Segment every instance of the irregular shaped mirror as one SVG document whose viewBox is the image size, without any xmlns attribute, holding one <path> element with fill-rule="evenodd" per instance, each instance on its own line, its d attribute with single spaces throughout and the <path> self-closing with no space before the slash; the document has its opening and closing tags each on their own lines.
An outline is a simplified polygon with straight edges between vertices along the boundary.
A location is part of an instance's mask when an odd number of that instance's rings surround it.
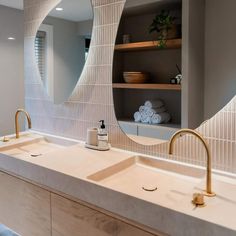
<svg viewBox="0 0 236 236">
<path fill-rule="evenodd" d="M 68 99 L 76 85 L 83 69 L 88 53 L 90 44 L 93 22 L 93 14 L 91 2 L 88 0 L 62 0 L 49 14 L 43 21 L 38 30 L 35 40 L 35 52 L 36 60 L 43 85 L 49 96 L 55 104 L 60 104 Z"/>
<path fill-rule="evenodd" d="M 236 85 L 234 61 L 236 60 L 236 50 L 233 42 L 236 35 L 229 27 L 223 27 L 228 21 L 233 22 L 227 11 L 232 12 L 233 2 L 227 7 L 218 0 L 213 7 L 214 1 L 206 0 L 192 1 L 172 0 L 153 0 L 141 1 L 127 0 L 124 9 L 117 36 L 114 54 L 113 69 L 113 92 L 116 117 L 122 130 L 134 141 L 146 145 L 151 145 L 166 142 L 179 128 L 196 128 L 205 120 L 211 117 L 235 96 Z M 227 45 L 221 43 L 223 39 L 216 34 L 219 23 L 227 38 Z M 222 59 L 227 57 L 227 62 Z M 217 24 L 214 15 L 217 16 Z"/>
</svg>

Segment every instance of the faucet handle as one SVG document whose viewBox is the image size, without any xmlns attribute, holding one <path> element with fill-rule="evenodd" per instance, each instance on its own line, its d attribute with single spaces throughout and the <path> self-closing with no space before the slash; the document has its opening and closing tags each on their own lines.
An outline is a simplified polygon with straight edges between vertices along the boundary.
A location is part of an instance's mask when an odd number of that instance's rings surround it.
<svg viewBox="0 0 236 236">
<path fill-rule="evenodd" d="M 195 193 L 194 192 L 193 197 L 192 203 L 196 206 L 204 207 L 205 205 L 204 198 L 204 194 L 200 193 Z"/>
</svg>

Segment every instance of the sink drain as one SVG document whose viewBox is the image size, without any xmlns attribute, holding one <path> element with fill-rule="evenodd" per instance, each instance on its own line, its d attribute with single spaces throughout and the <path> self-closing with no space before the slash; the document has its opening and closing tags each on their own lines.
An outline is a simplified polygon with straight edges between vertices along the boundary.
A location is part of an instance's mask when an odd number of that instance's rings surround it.
<svg viewBox="0 0 236 236">
<path fill-rule="evenodd" d="M 29 156 L 33 157 L 37 157 L 43 155 L 41 153 L 39 154 L 32 154 Z"/>
<path fill-rule="evenodd" d="M 146 187 L 143 186 L 142 188 L 144 191 L 153 192 L 157 190 L 157 187 L 155 186 L 144 186 Z"/>
</svg>

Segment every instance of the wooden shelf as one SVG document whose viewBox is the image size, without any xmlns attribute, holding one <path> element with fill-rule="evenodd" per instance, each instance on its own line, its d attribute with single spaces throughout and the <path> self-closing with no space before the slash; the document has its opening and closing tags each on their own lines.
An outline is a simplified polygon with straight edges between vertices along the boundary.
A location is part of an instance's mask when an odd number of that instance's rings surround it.
<svg viewBox="0 0 236 236">
<path fill-rule="evenodd" d="M 145 42 L 140 42 L 125 44 L 119 44 L 115 46 L 115 50 L 118 51 L 130 51 L 147 50 L 152 50 L 157 49 L 155 50 L 160 50 L 160 48 L 158 48 L 159 42 L 160 41 L 147 41 Z M 166 48 L 161 49 L 163 50 L 168 49 L 177 49 L 181 48 L 182 42 L 182 40 L 180 39 L 169 39 L 171 40 L 167 40 L 166 44 Z"/>
<path fill-rule="evenodd" d="M 118 89 L 141 89 L 158 90 L 181 90 L 181 85 L 177 84 L 138 84 L 120 83 L 113 83 L 113 88 Z"/>
</svg>

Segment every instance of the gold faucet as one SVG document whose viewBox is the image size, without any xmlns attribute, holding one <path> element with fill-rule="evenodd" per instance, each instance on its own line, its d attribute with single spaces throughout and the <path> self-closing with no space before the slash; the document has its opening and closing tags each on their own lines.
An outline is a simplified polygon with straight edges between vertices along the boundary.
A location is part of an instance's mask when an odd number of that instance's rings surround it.
<svg viewBox="0 0 236 236">
<path fill-rule="evenodd" d="M 206 191 L 205 195 L 211 197 L 212 197 L 216 195 L 213 191 L 212 193 L 211 184 L 211 156 L 210 151 L 208 145 L 202 135 L 195 131 L 190 129 L 181 129 L 174 134 L 170 140 L 169 145 L 169 153 L 170 155 L 173 154 L 173 145 L 176 139 L 182 135 L 183 134 L 187 134 L 185 133 L 191 134 L 195 136 L 201 141 L 205 148 L 207 155 L 207 172 L 206 187 Z"/>
<path fill-rule="evenodd" d="M 20 136 L 19 135 L 19 123 L 18 119 L 19 113 L 23 112 L 26 116 L 27 118 L 28 123 L 28 127 L 30 130 L 32 126 L 31 121 L 30 115 L 23 109 L 18 109 L 15 115 L 15 126 L 16 138 L 17 140 Z"/>
</svg>

